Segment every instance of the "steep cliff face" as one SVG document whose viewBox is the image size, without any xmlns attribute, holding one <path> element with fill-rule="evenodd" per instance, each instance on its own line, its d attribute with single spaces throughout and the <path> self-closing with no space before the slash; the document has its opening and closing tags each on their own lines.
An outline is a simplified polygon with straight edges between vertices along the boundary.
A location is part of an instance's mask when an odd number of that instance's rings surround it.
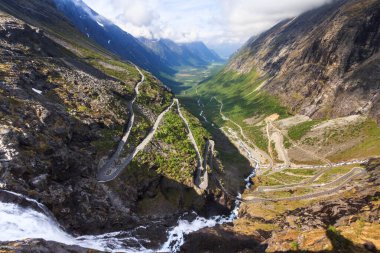
<svg viewBox="0 0 380 253">
<path fill-rule="evenodd" d="M 76 28 L 83 34 L 103 47 L 118 55 L 125 60 L 129 60 L 141 67 L 157 75 L 161 72 L 169 74 L 174 73 L 164 62 L 141 43 L 134 37 L 94 11 L 82 1 L 62 0 L 54 0 L 55 6 L 59 12 L 66 16 Z"/>
<path fill-rule="evenodd" d="M 164 239 L 168 225 L 175 223 L 178 216 L 189 210 L 202 210 L 207 200 L 193 189 L 193 176 L 197 166 L 196 154 L 187 135 L 187 129 L 174 109 L 162 121 L 153 139 L 114 181 L 107 183 L 99 183 L 96 178 L 101 159 L 112 155 L 122 137 L 131 116 L 128 107 L 135 93 L 134 89 L 142 79 L 142 72 L 145 78 L 133 107 L 135 118 L 130 137 L 120 157 L 126 157 L 140 144 L 150 131 L 158 117 L 173 101 L 173 94 L 151 74 L 141 69 L 141 74 L 131 63 L 124 62 L 79 33 L 62 16 L 56 15 L 50 26 L 45 19 L 54 9 L 50 1 L 41 1 L 37 7 L 22 1 L 12 3 L 20 7 L 9 9 L 9 5 L 0 2 L 0 9 L 18 16 L 25 12 L 29 13 L 24 22 L 4 12 L 0 12 L 0 194 L 2 201 L 13 202 L 5 190 L 16 192 L 37 200 L 47 206 L 60 223 L 67 231 L 77 234 L 91 234 L 109 231 L 126 230 L 142 224 L 155 226 L 153 239 L 145 241 L 154 248 Z M 209 134 L 191 114 L 183 110 L 201 151 Z M 149 233 L 143 232 L 142 238 L 152 238 Z"/>
<path fill-rule="evenodd" d="M 375 0 L 338 0 L 319 8 L 305 13 L 296 18 L 281 22 L 255 39 L 250 40 L 231 61 L 226 70 L 233 70 L 243 74 L 255 69 L 263 76 L 267 78 L 264 89 L 279 98 L 292 112 L 303 114 L 317 118 L 345 116 L 353 114 L 360 114 L 369 115 L 380 121 L 380 101 L 378 96 L 380 87 L 380 76 L 376 74 L 380 69 L 380 2 Z"/>
</svg>

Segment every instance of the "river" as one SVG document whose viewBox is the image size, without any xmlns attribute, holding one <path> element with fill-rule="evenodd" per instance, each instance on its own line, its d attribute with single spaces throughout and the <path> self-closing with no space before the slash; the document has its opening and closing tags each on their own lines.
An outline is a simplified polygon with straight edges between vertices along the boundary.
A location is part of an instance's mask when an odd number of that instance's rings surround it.
<svg viewBox="0 0 380 253">
<path fill-rule="evenodd" d="M 22 240 L 28 238 L 35 239 L 39 238 L 44 240 L 53 241 L 69 245 L 74 245 L 97 250 L 112 252 L 138 252 L 142 253 L 165 252 L 178 252 L 185 241 L 185 235 L 192 233 L 201 229 L 231 222 L 238 217 L 240 201 L 236 199 L 235 206 L 229 216 L 214 216 L 207 218 L 196 216 L 196 218 L 191 220 L 183 219 L 179 219 L 176 226 L 169 229 L 167 233 L 167 241 L 163 243 L 160 249 L 148 249 L 142 246 L 138 238 L 134 237 L 131 232 L 125 231 L 120 231 L 99 235 L 92 235 L 75 237 L 64 231 L 52 215 L 46 209 L 46 207 L 34 200 L 23 196 L 17 193 L 7 191 L 6 193 L 14 195 L 15 197 L 22 198 L 24 202 L 29 202 L 31 206 L 34 206 L 38 208 L 26 207 L 13 203 L 0 202 L 0 224 L 1 230 L 0 237 L 0 241 L 13 241 Z M 251 178 L 255 176 L 259 164 L 257 163 L 253 171 L 245 180 L 247 189 L 251 184 Z M 133 247 L 125 246 L 130 244 L 137 245 Z M 239 192 L 237 199 L 240 199 L 241 195 Z"/>
</svg>

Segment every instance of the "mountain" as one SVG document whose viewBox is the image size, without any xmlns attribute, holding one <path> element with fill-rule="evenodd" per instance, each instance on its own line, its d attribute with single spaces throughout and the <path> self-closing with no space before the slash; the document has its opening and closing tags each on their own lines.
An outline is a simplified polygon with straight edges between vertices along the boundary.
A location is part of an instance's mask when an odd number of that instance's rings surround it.
<svg viewBox="0 0 380 253">
<path fill-rule="evenodd" d="M 309 11 L 296 18 L 283 21 L 261 35 L 255 40 L 249 41 L 231 61 L 225 69 L 241 73 L 258 72 L 260 76 L 266 77 L 266 82 L 262 89 L 275 96 L 293 113 L 300 113 L 315 118 L 338 117 L 356 114 L 369 115 L 380 122 L 380 104 L 379 91 L 380 76 L 373 73 L 379 72 L 380 54 L 380 2 L 375 0 L 359 1 L 351 1 L 337 0 L 318 9 Z"/>
<path fill-rule="evenodd" d="M 153 73 L 158 74 L 161 72 L 169 74 L 175 73 L 167 66 L 153 53 L 147 48 L 137 39 L 97 13 L 80 0 L 55 0 L 56 6 L 59 12 L 63 13 L 78 30 L 95 42 L 105 48 L 119 56 L 123 59 L 131 61 L 143 68 Z"/>
<path fill-rule="evenodd" d="M 197 56 L 204 61 L 222 61 L 215 51 L 209 49 L 203 42 L 197 41 L 196 42 L 192 42 L 183 44 L 184 47 L 192 53 Z"/>
<path fill-rule="evenodd" d="M 254 186 L 243 192 L 239 215 L 233 226 L 207 228 L 190 234 L 182 248 L 183 252 L 212 252 L 218 246 L 229 252 L 378 252 L 380 245 L 377 235 L 380 227 L 373 219 L 379 210 L 380 168 L 380 58 L 380 0 L 336 0 L 291 19 L 284 20 L 258 36 L 252 37 L 232 58 L 222 71 L 183 94 L 188 109 L 198 116 L 216 137 L 220 130 L 250 162 L 252 166 L 257 166 L 253 180 Z M 261 240 L 261 244 L 258 249 L 256 243 Z"/>
<path fill-rule="evenodd" d="M 80 1 L 70 1 L 67 8 L 79 4 L 76 14 L 90 15 L 74 22 L 60 11 L 53 0 L 0 0 L 0 252 L 258 252 L 377 252 L 380 247 L 379 235 L 380 187 L 380 129 L 376 112 L 378 90 L 379 4 L 378 0 L 356 0 L 336 1 L 292 19 L 281 22 L 257 38 L 251 38 L 223 71 L 184 92 L 178 100 L 171 91 L 150 72 L 98 44 L 93 38 L 107 21 L 86 10 Z M 166 41 L 168 50 L 160 56 L 132 38 L 129 49 L 136 49 L 146 65 L 150 55 L 162 64 L 161 56 L 170 55 L 170 61 L 176 61 L 178 45 Z M 196 43 L 185 48 L 204 61 L 212 56 L 203 45 Z M 132 51 L 127 57 L 138 57 Z M 138 43 L 147 51 L 139 51 Z M 342 101 L 349 105 L 343 108 Z"/>
<path fill-rule="evenodd" d="M 152 50 L 166 65 L 174 68 L 184 66 L 195 67 L 199 67 L 206 66 L 214 62 L 222 62 L 223 60 L 213 51 L 208 48 L 203 42 L 181 43 L 176 43 L 168 39 L 161 39 L 157 40 L 144 38 L 140 38 L 140 40 L 144 45 Z"/>
<path fill-rule="evenodd" d="M 220 44 L 214 44 L 210 45 L 210 49 L 211 48 L 219 55 L 224 59 L 227 60 L 235 53 L 236 53 L 238 49 L 242 46 L 241 43 L 222 43 Z"/>
<path fill-rule="evenodd" d="M 22 251 L 25 246 L 27 252 L 86 252 L 86 250 L 59 244 L 76 245 L 101 251 L 114 251 L 141 250 L 145 248 L 157 249 L 165 242 L 168 228 L 176 225 L 179 218 L 188 213 L 193 220 L 192 211 L 207 214 L 227 212 L 234 201 L 218 189 L 215 182 L 207 179 L 216 175 L 223 181 L 230 165 L 224 166 L 213 149 L 208 155 L 212 141 L 208 132 L 195 117 L 182 107 L 171 92 L 151 73 L 104 48 L 79 30 L 59 11 L 52 0 L 0 1 L 0 217 L 8 217 L 1 220 L 0 244 L 12 251 Z M 235 192 L 244 184 L 243 180 L 227 180 L 223 186 Z M 27 238 L 52 240 L 58 243 L 25 240 L 18 245 L 9 241 L 23 240 Z M 250 168 L 233 173 L 240 179 Z M 211 163 L 215 164 L 215 174 L 211 173 Z M 94 235 L 77 239 L 77 235 Z M 90 24 L 90 19 L 84 18 L 84 24 Z M 200 164 L 207 166 L 207 172 L 202 168 Z M 201 160 L 205 150 L 205 162 Z"/>
</svg>

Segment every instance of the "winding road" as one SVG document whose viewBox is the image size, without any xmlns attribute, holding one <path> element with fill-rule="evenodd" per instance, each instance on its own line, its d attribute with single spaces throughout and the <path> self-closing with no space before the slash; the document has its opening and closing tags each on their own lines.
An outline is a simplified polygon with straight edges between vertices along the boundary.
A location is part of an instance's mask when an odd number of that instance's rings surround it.
<svg viewBox="0 0 380 253">
<path fill-rule="evenodd" d="M 276 186 L 259 186 L 257 189 L 258 192 L 271 192 L 280 191 L 291 190 L 299 188 L 318 188 L 323 187 L 328 188 L 334 186 L 338 183 L 354 175 L 355 174 L 365 172 L 364 168 L 355 167 L 352 169 L 347 173 L 343 175 L 337 179 L 329 183 L 325 184 L 312 184 L 319 178 L 314 176 L 311 180 L 310 178 L 307 183 L 292 184 Z"/>
<path fill-rule="evenodd" d="M 179 100 L 175 98 L 172 102 L 157 118 L 153 126 L 146 137 L 126 158 L 120 158 L 120 156 L 130 135 L 134 122 L 135 115 L 133 110 L 133 106 L 139 94 L 139 88 L 145 80 L 145 77 L 141 70 L 135 65 L 134 65 L 140 74 L 141 75 L 141 79 L 135 87 L 135 94 L 128 107 L 130 113 L 130 117 L 124 136 L 120 141 L 117 148 L 111 157 L 106 162 L 103 158 L 99 164 L 99 167 L 97 175 L 97 180 L 100 182 L 108 182 L 113 180 L 120 175 L 120 174 L 136 156 L 141 151 L 151 142 L 163 118 L 172 108 L 176 103 L 178 113 L 187 128 L 188 136 L 193 145 L 197 155 L 197 162 L 198 164 L 194 184 L 199 188 L 203 190 L 207 189 L 208 185 L 208 174 L 206 169 L 202 165 L 202 157 L 188 122 L 181 112 Z"/>
<path fill-rule="evenodd" d="M 272 121 L 270 120 L 266 120 L 266 130 L 268 141 L 268 148 L 271 158 L 273 159 L 274 157 L 272 149 L 272 142 L 273 140 L 278 157 L 278 159 L 284 162 L 284 164 L 280 167 L 283 168 L 289 168 L 290 166 L 290 161 L 287 150 L 286 149 L 284 145 L 284 137 L 282 133 L 277 128 L 273 127 Z M 275 131 L 272 133 L 270 133 L 270 125 Z"/>
<path fill-rule="evenodd" d="M 360 169 L 362 171 L 356 170 L 359 172 L 356 172 L 356 171 L 344 176 L 338 180 L 336 181 L 340 181 L 343 180 L 342 183 L 335 187 L 331 189 L 328 189 L 323 191 L 312 193 L 299 196 L 280 198 L 264 198 L 256 197 L 252 195 L 248 196 L 243 199 L 244 202 L 267 202 L 288 201 L 295 201 L 311 199 L 330 195 L 335 194 L 341 189 L 348 183 L 357 177 L 366 175 L 366 171 L 360 168 L 356 168 L 356 169 Z"/>
<path fill-rule="evenodd" d="M 139 94 L 139 88 L 143 83 L 145 81 L 145 77 L 144 75 L 139 68 L 135 65 L 134 65 L 141 77 L 141 79 L 137 84 L 134 89 L 134 96 L 130 103 L 129 102 L 128 108 L 130 116 L 126 130 L 124 135 L 120 141 L 116 150 L 112 156 L 111 158 L 104 162 L 104 160 L 101 161 L 99 170 L 98 175 L 98 181 L 109 181 L 113 179 L 115 179 L 104 174 L 116 174 L 114 173 L 109 173 L 110 168 L 117 166 L 117 160 L 119 159 L 120 155 L 124 149 L 125 145 L 127 142 L 134 124 L 135 116 L 133 108 L 133 106 Z"/>
<path fill-rule="evenodd" d="M 178 99 L 174 99 L 174 103 L 175 101 L 177 105 L 177 110 L 180 117 L 184 123 L 188 131 L 188 136 L 193 145 L 197 155 L 197 164 L 198 162 L 196 176 L 194 180 L 194 184 L 199 188 L 203 190 L 207 189 L 208 185 L 208 174 L 206 168 L 202 166 L 202 157 L 195 139 L 193 135 L 190 127 L 188 122 L 181 112 L 180 105 Z M 202 180 L 202 175 L 201 177 L 202 171 L 204 175 L 203 178 L 205 180 Z M 207 160 L 207 157 L 203 158 Z M 207 144 L 208 145 L 209 141 Z"/>
<path fill-rule="evenodd" d="M 254 194 L 248 196 L 244 198 L 238 197 L 233 198 L 242 202 L 257 202 L 280 201 L 302 200 L 320 197 L 337 193 L 342 188 L 348 183 L 355 178 L 367 174 L 364 169 L 356 167 L 349 172 L 334 181 L 327 184 L 312 184 L 316 181 L 324 174 L 335 166 L 326 158 L 317 156 L 314 152 L 305 149 L 294 143 L 292 143 L 296 148 L 308 154 L 313 157 L 326 163 L 326 166 L 311 166 L 312 168 L 317 167 L 325 168 L 315 175 L 308 177 L 301 183 L 276 186 L 262 186 L 257 188 L 257 192 L 275 191 L 292 190 L 298 188 L 320 188 L 325 190 L 300 196 L 281 198 L 265 198 L 255 197 Z M 238 148 L 241 154 L 247 158 L 252 164 L 259 162 L 253 157 L 252 153 L 261 152 L 262 157 L 265 157 L 270 163 L 270 167 L 260 174 L 273 169 L 273 160 L 268 154 L 257 148 L 245 134 L 244 131 L 240 125 L 227 117 L 223 113 L 223 102 L 214 97 L 209 101 L 216 100 L 220 105 L 219 113 L 224 121 L 229 121 L 240 129 L 240 135 L 243 137 L 244 141 L 239 138 L 236 132 L 229 128 L 228 127 L 226 132 L 222 127 L 221 129 L 235 144 Z M 271 140 L 269 133 L 269 126 L 274 130 L 276 135 L 272 136 L 275 140 L 277 137 L 276 149 L 282 152 L 280 155 L 285 164 L 275 169 L 278 172 L 290 167 L 291 164 L 285 148 L 283 142 L 284 137 L 291 139 L 271 122 L 267 122 L 267 129 L 268 139 Z M 211 179 L 218 185 L 220 189 L 228 195 L 232 195 L 226 191 L 220 182 L 215 176 L 211 174 Z M 201 109 L 201 117 L 203 110 L 200 102 L 198 99 L 198 105 Z M 251 144 L 256 150 L 250 148 Z"/>
<path fill-rule="evenodd" d="M 223 114 L 223 102 L 219 100 L 214 96 L 215 97 L 212 97 L 210 101 L 214 99 L 216 101 L 220 104 L 220 108 L 219 113 L 224 121 L 228 121 L 235 125 L 235 126 L 239 128 L 240 134 L 243 138 L 243 140 L 240 140 L 238 146 L 244 145 L 244 149 L 246 153 L 247 151 L 247 156 L 243 151 L 242 155 L 246 157 L 251 163 L 251 164 L 255 164 L 256 162 L 261 160 L 262 165 L 263 164 L 263 160 L 269 162 L 268 170 L 269 169 L 273 167 L 273 161 L 269 155 L 265 152 L 258 148 L 245 134 L 243 129 L 239 124 L 227 117 Z M 247 147 L 253 147 L 254 151 L 256 151 L 252 153 L 258 153 L 258 155 L 257 159 L 253 158 L 255 156 L 251 153 L 253 152 L 248 151 Z M 239 146 L 238 148 L 240 150 Z"/>
</svg>

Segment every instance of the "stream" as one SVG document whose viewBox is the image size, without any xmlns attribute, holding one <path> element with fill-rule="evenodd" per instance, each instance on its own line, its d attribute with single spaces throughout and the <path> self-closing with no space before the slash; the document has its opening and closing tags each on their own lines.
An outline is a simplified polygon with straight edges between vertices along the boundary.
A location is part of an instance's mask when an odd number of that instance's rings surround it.
<svg viewBox="0 0 380 253">
<path fill-rule="evenodd" d="M 176 226 L 169 229 L 167 233 L 167 241 L 163 243 L 160 249 L 146 249 L 139 241 L 144 239 L 134 237 L 131 231 L 120 231 L 99 235 L 91 235 L 75 237 L 67 233 L 50 213 L 44 205 L 34 200 L 13 192 L 0 190 L 19 198 L 37 208 L 26 207 L 13 203 L 0 202 L 0 224 L 1 230 L 0 237 L 0 241 L 14 241 L 26 239 L 43 239 L 49 241 L 53 241 L 69 245 L 74 245 L 97 250 L 112 252 L 126 252 L 130 253 L 135 252 L 147 253 L 160 252 L 178 252 L 185 241 L 185 235 L 195 232 L 201 229 L 231 222 L 238 217 L 239 208 L 241 203 L 239 200 L 235 201 L 235 206 L 229 216 L 214 216 L 207 218 L 197 216 L 194 220 L 179 219 Z M 251 178 L 255 176 L 259 163 L 245 180 L 247 188 L 251 185 Z M 127 246 L 132 244 L 137 246 L 132 248 Z M 237 199 L 242 196 L 239 192 Z"/>
</svg>

